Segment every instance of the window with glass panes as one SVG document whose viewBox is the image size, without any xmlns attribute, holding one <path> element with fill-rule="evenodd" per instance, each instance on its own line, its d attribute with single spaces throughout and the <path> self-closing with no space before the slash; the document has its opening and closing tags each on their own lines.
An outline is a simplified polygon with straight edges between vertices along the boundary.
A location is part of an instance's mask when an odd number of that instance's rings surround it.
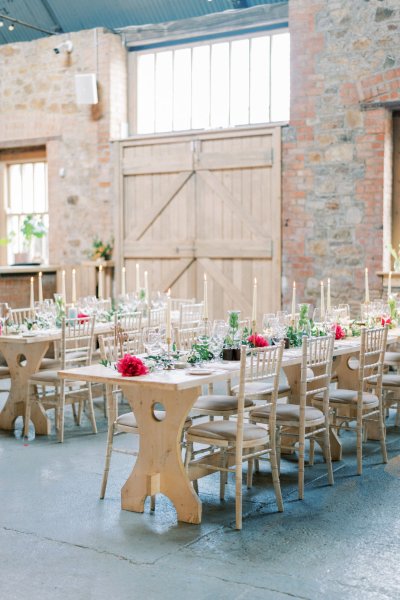
<svg viewBox="0 0 400 600">
<path fill-rule="evenodd" d="M 279 32 L 229 40 L 217 41 L 184 47 L 180 46 L 137 53 L 136 58 L 137 77 L 136 114 L 136 133 L 143 134 L 214 128 L 223 128 L 245 125 L 289 121 L 290 85 L 290 38 L 288 32 Z"/>
<path fill-rule="evenodd" d="M 30 248 L 26 248 L 26 242 L 21 231 L 23 223 L 27 216 L 32 215 L 32 221 L 36 224 L 43 224 L 47 232 L 49 222 L 48 209 L 47 163 L 43 161 L 34 161 L 30 162 L 9 163 L 5 165 L 5 208 L 7 223 L 7 236 L 9 240 L 7 248 L 9 265 L 14 262 L 14 254 L 29 250 L 31 259 L 38 257 L 48 262 L 48 234 L 41 238 L 33 237 Z"/>
</svg>

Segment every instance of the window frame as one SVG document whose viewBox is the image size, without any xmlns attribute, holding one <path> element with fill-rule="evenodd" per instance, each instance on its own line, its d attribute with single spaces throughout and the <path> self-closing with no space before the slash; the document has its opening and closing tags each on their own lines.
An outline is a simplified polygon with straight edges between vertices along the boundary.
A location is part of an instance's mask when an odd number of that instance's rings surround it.
<svg viewBox="0 0 400 600">
<path fill-rule="evenodd" d="M 0 213 L 2 216 L 0 226 L 0 237 L 7 238 L 8 220 L 11 215 L 26 216 L 30 214 L 37 215 L 47 215 L 48 221 L 50 216 L 49 197 L 48 162 L 46 151 L 41 149 L 30 152 L 15 152 L 6 153 L 3 157 L 0 152 Z M 20 165 L 27 164 L 34 164 L 37 163 L 44 163 L 46 172 L 46 187 L 47 211 L 38 213 L 36 212 L 25 212 L 15 213 L 10 211 L 8 207 L 9 195 L 9 167 L 16 164 Z M 0 263 L 10 266 L 13 263 L 8 260 L 8 244 L 4 246 L 0 246 Z M 47 232 L 47 256 L 44 257 L 45 263 L 49 262 L 49 235 Z"/>
<path fill-rule="evenodd" d="M 271 40 L 273 36 L 286 33 L 290 35 L 289 26 L 283 26 L 278 28 L 265 26 L 265 28 L 256 32 L 243 32 L 236 34 L 233 32 L 228 36 L 212 36 L 198 41 L 182 40 L 172 40 L 168 43 L 166 39 L 162 45 L 154 44 L 149 44 L 148 48 L 141 47 L 138 49 L 134 47 L 130 49 L 128 59 L 128 113 L 130 133 L 130 137 L 152 137 L 159 136 L 187 134 L 206 131 L 235 130 L 239 128 L 253 128 L 269 126 L 278 126 L 287 125 L 290 119 L 283 121 L 269 121 L 254 123 L 249 123 L 235 126 L 230 124 L 226 127 L 209 127 L 198 129 L 174 130 L 164 132 L 138 133 L 138 121 L 137 116 L 138 112 L 137 99 L 138 67 L 138 55 L 153 54 L 160 52 L 178 49 L 194 48 L 196 47 L 221 43 L 229 43 L 229 59 L 231 56 L 231 42 L 239 40 L 249 40 L 251 45 L 252 39 L 268 36 L 270 39 L 269 45 L 271 58 L 271 53 L 272 45 Z M 270 67 L 268 84 L 269 86 L 269 113 L 271 117 L 271 76 L 272 70 Z M 250 70 L 248 75 L 251 77 Z"/>
</svg>

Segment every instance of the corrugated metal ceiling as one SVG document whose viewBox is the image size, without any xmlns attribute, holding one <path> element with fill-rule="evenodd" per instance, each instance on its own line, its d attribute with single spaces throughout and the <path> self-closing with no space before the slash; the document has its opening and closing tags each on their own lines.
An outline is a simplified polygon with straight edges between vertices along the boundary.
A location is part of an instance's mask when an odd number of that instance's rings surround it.
<svg viewBox="0 0 400 600">
<path fill-rule="evenodd" d="M 43 29 L 60 33 L 100 27 L 112 29 L 134 25 L 139 25 L 184 19 L 233 9 L 239 6 L 246 7 L 269 4 L 280 4 L 283 0 L 111 0 L 0 0 L 0 14 L 16 19 Z M 4 24 L 0 29 L 0 44 L 31 40 L 47 35 L 16 23 L 14 31 L 9 31 L 8 26 L 11 23 L 4 19 Z"/>
</svg>

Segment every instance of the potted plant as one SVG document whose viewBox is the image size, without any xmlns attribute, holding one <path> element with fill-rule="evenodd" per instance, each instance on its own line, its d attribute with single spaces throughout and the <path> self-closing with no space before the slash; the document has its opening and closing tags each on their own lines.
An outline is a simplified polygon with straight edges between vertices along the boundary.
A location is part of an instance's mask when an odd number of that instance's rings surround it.
<svg viewBox="0 0 400 600">
<path fill-rule="evenodd" d="M 25 217 L 20 231 L 21 231 L 23 238 L 23 251 L 14 254 L 14 260 L 15 264 L 23 264 L 32 261 L 34 257 L 34 243 L 35 239 L 41 239 L 48 233 L 45 225 L 41 219 L 30 214 Z"/>
<path fill-rule="evenodd" d="M 393 268 L 396 273 L 400 272 L 400 245 L 399 243 L 399 248 L 397 253 L 395 249 L 390 243 L 387 247 L 390 251 L 391 255 L 393 256 L 394 262 Z"/>
<path fill-rule="evenodd" d="M 241 341 L 238 335 L 239 329 L 239 321 L 240 311 L 234 310 L 228 312 L 228 320 L 229 330 L 227 335 L 224 340 L 224 346 L 222 352 L 222 359 L 230 361 L 234 360 L 236 361 L 240 360 L 240 343 Z"/>
<path fill-rule="evenodd" d="M 114 243 L 113 239 L 107 242 L 103 242 L 97 235 L 93 240 L 92 244 L 92 248 L 88 251 L 88 255 L 91 260 L 99 261 L 103 260 L 106 261 L 111 260 L 113 251 L 113 243 Z"/>
</svg>

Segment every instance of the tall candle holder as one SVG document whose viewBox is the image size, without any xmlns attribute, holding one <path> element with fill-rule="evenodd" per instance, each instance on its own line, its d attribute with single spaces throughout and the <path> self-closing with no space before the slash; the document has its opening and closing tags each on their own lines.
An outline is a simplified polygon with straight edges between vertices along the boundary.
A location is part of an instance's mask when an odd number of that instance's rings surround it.
<svg viewBox="0 0 400 600">
<path fill-rule="evenodd" d="M 252 334 L 255 336 L 257 334 L 256 329 L 256 320 L 253 320 L 252 323 Z"/>
<path fill-rule="evenodd" d="M 165 365 L 164 370 L 172 370 L 174 369 L 174 365 L 172 364 L 171 351 L 172 343 L 172 339 L 171 337 L 167 337 L 166 342 L 167 340 L 167 362 Z"/>
<path fill-rule="evenodd" d="M 203 317 L 204 334 L 204 336 L 207 336 L 208 334 L 208 319 L 207 317 Z"/>
</svg>

